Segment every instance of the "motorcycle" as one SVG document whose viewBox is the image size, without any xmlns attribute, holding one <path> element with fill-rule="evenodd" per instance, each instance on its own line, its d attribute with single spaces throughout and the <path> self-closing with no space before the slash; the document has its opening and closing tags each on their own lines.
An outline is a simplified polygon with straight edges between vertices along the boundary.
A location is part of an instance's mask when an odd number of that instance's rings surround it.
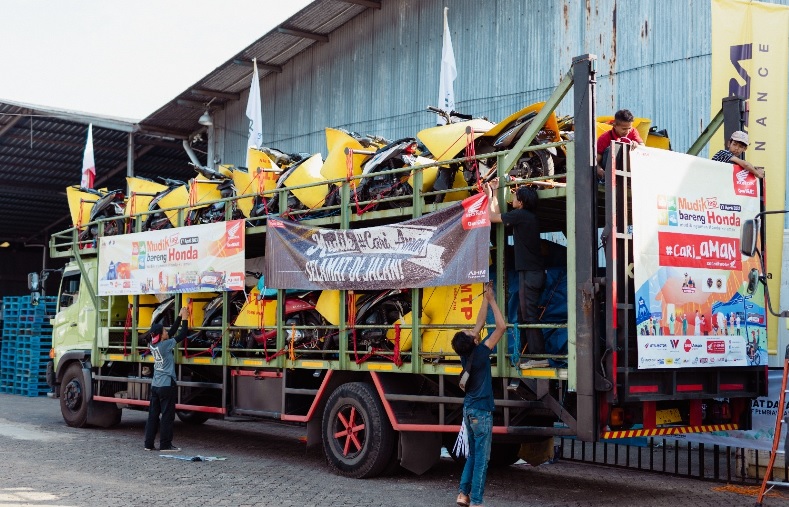
<svg viewBox="0 0 789 507">
<path fill-rule="evenodd" d="M 274 196 L 267 200 L 262 196 L 256 198 L 251 215 L 255 217 L 280 213 L 280 201 L 286 198 L 284 214 L 295 216 L 300 219 L 334 215 L 338 213 L 336 209 L 313 212 L 316 208 L 336 206 L 340 204 L 339 186 L 328 181 L 344 178 L 348 175 L 348 160 L 345 148 L 360 152 L 352 160 L 351 174 L 357 176 L 363 173 L 362 164 L 372 156 L 363 152 L 367 149 L 380 147 L 389 143 L 385 139 L 374 136 L 366 136 L 340 129 L 326 128 L 326 134 L 328 154 L 325 161 L 317 154 L 310 156 L 305 154 L 287 155 L 277 151 L 278 157 L 272 157 L 272 161 L 283 169 L 276 183 Z M 319 184 L 326 181 L 326 187 Z"/>
<path fill-rule="evenodd" d="M 378 326 L 374 328 L 365 328 L 353 331 L 349 348 L 358 351 L 372 352 L 376 350 L 382 350 L 389 351 L 393 350 L 393 344 L 387 337 L 387 331 L 395 322 L 403 321 L 405 316 L 411 312 L 411 298 L 408 290 L 393 289 L 368 293 L 361 293 L 355 304 L 355 325 Z M 327 335 L 324 340 L 324 351 L 335 351 L 339 349 L 339 333 L 335 331 Z M 328 317 L 328 321 L 333 323 L 332 318 Z M 319 301 L 318 308 L 322 306 Z"/>
<path fill-rule="evenodd" d="M 249 214 L 250 218 L 264 217 L 270 214 L 280 214 L 280 202 L 284 194 L 286 210 L 298 211 L 306 208 L 292 191 L 282 190 L 287 186 L 286 181 L 302 164 L 309 164 L 314 172 L 315 157 L 320 156 L 301 153 L 287 154 L 276 149 L 264 148 L 265 153 L 269 155 L 271 162 L 279 171 L 279 175 L 274 186 L 275 193 L 266 195 L 256 195 L 253 200 L 251 210 Z M 251 225 L 262 225 L 262 221 L 251 221 Z"/>
<path fill-rule="evenodd" d="M 286 334 L 285 343 L 288 348 L 292 342 L 294 348 L 303 349 L 318 349 L 322 347 L 321 339 L 327 324 L 315 307 L 318 295 L 314 292 L 299 291 L 299 294 L 286 294 L 284 301 L 284 311 L 285 319 L 283 327 Z M 244 346 L 248 349 L 271 349 L 277 346 L 277 331 L 275 325 L 276 297 L 272 295 L 253 294 L 246 303 L 250 308 L 241 310 L 251 312 L 253 319 L 257 319 L 257 327 L 247 331 Z M 244 324 L 243 320 L 237 324 Z"/>
<path fill-rule="evenodd" d="M 243 291 L 232 291 L 228 297 L 228 320 L 235 328 L 230 333 L 228 345 L 229 349 L 270 349 L 276 347 L 276 291 L 262 291 L 253 288 L 248 297 Z M 318 349 L 322 347 L 321 336 L 327 324 L 315 307 L 318 295 L 314 292 L 304 291 L 287 291 L 284 301 L 285 330 L 287 347 L 292 341 L 294 348 L 305 349 Z M 186 337 L 186 345 L 191 349 L 210 350 L 213 356 L 221 354 L 223 312 L 224 300 L 220 293 L 204 305 L 201 327 L 215 329 L 203 329 L 192 332 Z M 174 321 L 174 300 L 172 296 L 160 304 L 153 312 L 152 321 L 160 323 L 167 329 Z"/>
<path fill-rule="evenodd" d="M 140 231 L 146 231 L 168 229 L 177 226 L 177 211 L 162 211 L 163 208 L 167 208 L 184 205 L 188 202 L 188 186 L 185 182 L 162 177 L 158 177 L 162 184 L 153 181 L 145 178 L 135 177 L 128 177 L 127 181 L 133 196 L 132 208 L 143 207 L 149 212 L 144 215 Z M 126 208 L 128 212 L 133 212 L 130 208 Z"/>
<path fill-rule="evenodd" d="M 482 155 L 510 149 L 515 146 L 545 104 L 541 102 L 526 107 L 514 113 L 495 125 L 484 119 L 473 119 L 455 112 L 447 113 L 435 107 L 428 107 L 428 110 L 443 116 L 448 124 L 422 130 L 417 135 L 437 161 L 448 160 L 476 155 Z M 563 165 L 563 152 L 552 148 L 523 152 L 507 176 L 516 179 L 522 179 L 553 175 L 557 165 Z M 457 171 L 462 168 L 463 180 L 467 186 L 475 186 L 481 178 L 485 181 L 495 176 L 497 158 L 485 158 L 451 165 L 440 173 L 433 190 L 447 190 L 453 187 Z M 560 142 L 562 138 L 556 115 L 552 112 L 533 140 L 532 145 Z"/>
<path fill-rule="evenodd" d="M 412 206 L 411 197 L 413 193 L 413 177 L 411 173 L 379 174 L 386 171 L 430 163 L 434 160 L 418 155 L 417 139 L 412 138 L 405 138 L 390 143 L 378 149 L 375 153 L 363 166 L 362 175 L 353 197 L 357 202 L 364 201 L 371 201 L 362 211 L 373 209 L 391 209 Z M 401 198 L 380 203 L 375 202 L 387 198 Z"/>
<path fill-rule="evenodd" d="M 193 225 L 213 223 L 229 220 L 235 220 L 245 218 L 234 201 L 230 202 L 230 218 L 226 218 L 226 208 L 229 204 L 224 201 L 201 206 L 197 203 L 233 197 L 237 195 L 232 176 L 232 170 L 227 166 L 222 166 L 217 170 L 201 166 L 196 166 L 196 171 L 207 180 L 192 179 L 191 200 L 195 204 L 186 215 L 185 225 Z"/>
<path fill-rule="evenodd" d="M 94 195 L 98 197 L 90 212 L 89 222 L 117 217 L 116 219 L 104 221 L 103 236 L 109 236 L 121 234 L 123 231 L 125 220 L 124 216 L 125 198 L 123 191 L 119 190 L 104 192 L 92 189 L 82 188 L 81 191 Z M 80 233 L 79 237 L 79 241 L 84 242 L 94 241 L 99 235 L 99 223 L 93 223 Z"/>
</svg>

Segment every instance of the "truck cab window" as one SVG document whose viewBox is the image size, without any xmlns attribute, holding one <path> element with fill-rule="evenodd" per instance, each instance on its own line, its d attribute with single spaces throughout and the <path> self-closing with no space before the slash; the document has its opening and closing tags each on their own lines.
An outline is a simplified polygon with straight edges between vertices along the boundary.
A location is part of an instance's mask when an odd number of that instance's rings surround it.
<svg viewBox="0 0 789 507">
<path fill-rule="evenodd" d="M 79 272 L 74 274 L 67 275 L 62 279 L 60 298 L 59 297 L 60 308 L 63 309 L 69 307 L 77 301 L 79 288 L 80 276 Z"/>
</svg>

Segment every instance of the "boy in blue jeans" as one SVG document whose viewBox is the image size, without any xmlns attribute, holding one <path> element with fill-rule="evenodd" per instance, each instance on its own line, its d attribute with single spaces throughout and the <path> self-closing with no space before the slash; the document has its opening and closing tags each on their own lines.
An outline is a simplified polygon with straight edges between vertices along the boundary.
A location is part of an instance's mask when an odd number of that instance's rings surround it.
<svg viewBox="0 0 789 507">
<path fill-rule="evenodd" d="M 469 451 L 460 482 L 457 504 L 463 507 L 482 507 L 484 490 L 492 437 L 492 414 L 495 409 L 493 396 L 490 354 L 501 338 L 506 330 L 506 322 L 496 302 L 492 287 L 489 282 L 485 287 L 484 298 L 473 330 L 466 330 L 456 333 L 452 340 L 452 348 L 460 356 L 462 366 L 469 376 L 466 382 L 463 415 L 468 435 Z M 489 305 L 493 312 L 495 323 L 495 330 L 480 344 L 480 333 L 484 327 Z"/>
</svg>

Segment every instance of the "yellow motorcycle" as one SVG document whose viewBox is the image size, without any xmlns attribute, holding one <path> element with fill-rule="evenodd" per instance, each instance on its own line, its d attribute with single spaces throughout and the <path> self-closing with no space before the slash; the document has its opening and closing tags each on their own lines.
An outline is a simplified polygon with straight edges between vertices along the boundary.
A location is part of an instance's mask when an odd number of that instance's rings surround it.
<svg viewBox="0 0 789 507">
<path fill-rule="evenodd" d="M 483 118 L 474 118 L 454 112 L 446 113 L 434 107 L 427 107 L 430 111 L 443 115 L 448 124 L 422 130 L 417 135 L 435 160 L 442 161 L 497 152 L 513 148 L 545 104 L 541 102 L 526 107 L 512 114 L 496 125 Z M 440 170 L 433 190 L 447 190 L 457 185 L 457 173 L 462 167 L 462 175 L 465 186 L 474 186 L 495 176 L 496 172 L 496 157 L 472 160 L 451 164 Z M 563 166 L 563 152 L 550 148 L 524 152 L 515 165 L 507 175 L 518 179 L 555 175 L 557 165 Z M 533 140 L 531 145 L 537 145 L 562 141 L 556 115 L 552 112 Z"/>
</svg>

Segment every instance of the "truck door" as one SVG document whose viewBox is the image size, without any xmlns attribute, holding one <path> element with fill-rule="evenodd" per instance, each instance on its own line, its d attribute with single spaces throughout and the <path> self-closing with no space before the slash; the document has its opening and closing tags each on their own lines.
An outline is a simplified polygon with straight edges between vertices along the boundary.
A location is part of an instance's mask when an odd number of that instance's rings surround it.
<svg viewBox="0 0 789 507">
<path fill-rule="evenodd" d="M 94 327 L 94 309 L 91 299 L 87 293 L 81 289 L 82 276 L 79 270 L 71 270 L 67 268 L 63 275 L 58 296 L 58 310 L 53 321 L 53 346 L 56 350 L 58 358 L 65 351 L 77 349 L 83 349 L 88 350 L 92 349 L 92 335 L 89 331 L 89 327 Z"/>
</svg>

